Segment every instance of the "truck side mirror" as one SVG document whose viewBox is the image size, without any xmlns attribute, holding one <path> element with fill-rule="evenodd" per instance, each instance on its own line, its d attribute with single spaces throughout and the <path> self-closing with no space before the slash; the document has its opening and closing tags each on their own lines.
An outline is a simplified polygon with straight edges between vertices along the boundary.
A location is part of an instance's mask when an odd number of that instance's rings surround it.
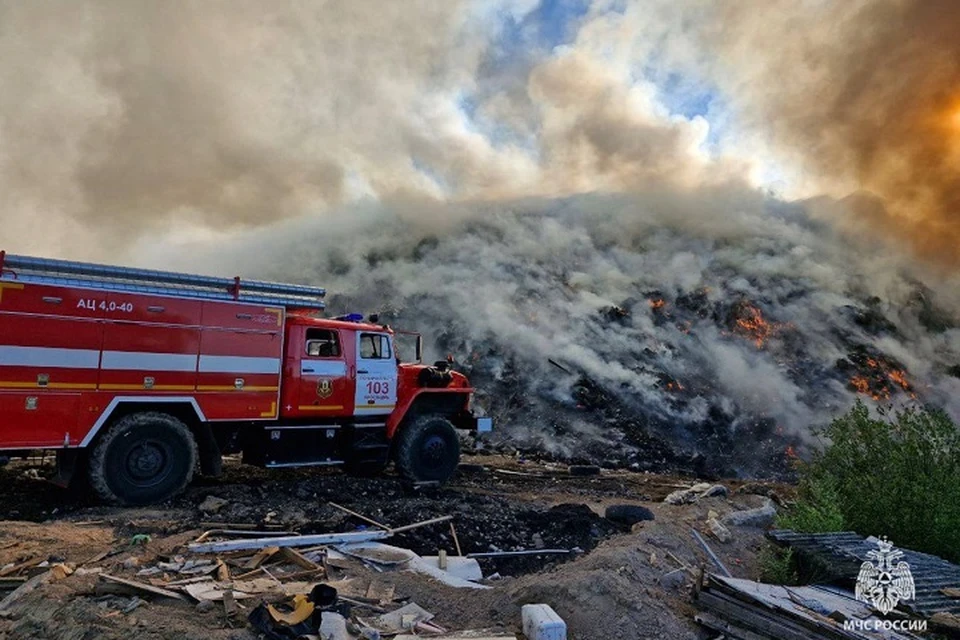
<svg viewBox="0 0 960 640">
<path fill-rule="evenodd" d="M 423 340 L 422 335 L 418 335 L 416 339 L 416 360 L 418 363 L 422 362 L 423 352 Z"/>
</svg>

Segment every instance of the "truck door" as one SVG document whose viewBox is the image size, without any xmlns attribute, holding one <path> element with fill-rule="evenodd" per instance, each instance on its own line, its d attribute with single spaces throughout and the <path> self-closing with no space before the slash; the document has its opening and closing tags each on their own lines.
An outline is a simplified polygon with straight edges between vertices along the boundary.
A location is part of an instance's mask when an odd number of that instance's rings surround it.
<svg viewBox="0 0 960 640">
<path fill-rule="evenodd" d="M 348 368 L 341 337 L 338 331 L 333 329 L 307 328 L 305 333 L 304 350 L 300 359 L 300 386 L 297 409 L 301 415 L 324 416 L 340 416 L 351 415 L 354 392 L 354 384 L 348 373 Z"/>
<path fill-rule="evenodd" d="M 394 356 L 392 339 L 389 334 L 361 332 L 357 340 L 357 372 L 356 376 L 355 415 L 378 415 L 391 413 L 396 405 L 397 391 L 397 365 Z"/>
</svg>

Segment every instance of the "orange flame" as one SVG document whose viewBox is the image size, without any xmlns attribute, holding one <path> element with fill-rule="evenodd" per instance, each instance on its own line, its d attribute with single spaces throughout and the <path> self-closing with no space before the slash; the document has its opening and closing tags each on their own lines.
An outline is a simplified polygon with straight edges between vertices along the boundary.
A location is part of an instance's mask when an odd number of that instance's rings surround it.
<svg viewBox="0 0 960 640">
<path fill-rule="evenodd" d="M 905 390 L 910 390 L 910 384 L 906 377 L 905 372 L 900 370 L 893 370 L 886 372 L 890 380 L 899 385 Z"/>
<path fill-rule="evenodd" d="M 759 309 L 750 305 L 744 305 L 743 309 L 746 313 L 747 317 L 736 318 L 736 325 L 740 332 L 752 338 L 757 348 L 762 349 L 767 341 L 773 334 L 776 328 L 764 319 Z"/>
<path fill-rule="evenodd" d="M 870 390 L 869 387 L 869 382 L 866 377 L 858 376 L 853 376 L 850 380 L 851 385 L 855 388 L 858 393 L 864 394 L 868 394 Z"/>
<path fill-rule="evenodd" d="M 659 299 L 652 299 L 647 301 L 652 310 L 657 310 L 663 308 L 666 304 L 665 300 L 657 298 Z"/>
</svg>

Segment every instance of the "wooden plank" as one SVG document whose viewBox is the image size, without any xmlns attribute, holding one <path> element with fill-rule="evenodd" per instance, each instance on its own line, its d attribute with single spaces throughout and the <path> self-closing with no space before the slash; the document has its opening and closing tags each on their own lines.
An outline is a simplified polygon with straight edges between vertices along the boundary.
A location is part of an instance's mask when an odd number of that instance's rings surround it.
<svg viewBox="0 0 960 640">
<path fill-rule="evenodd" d="M 217 558 L 217 570 L 216 572 L 218 581 L 226 581 L 230 580 L 230 573 L 229 569 L 222 559 Z"/>
<path fill-rule="evenodd" d="M 384 530 L 389 531 L 390 527 L 360 514 L 335 503 L 331 502 L 328 502 L 329 505 L 350 515 Z"/>
<path fill-rule="evenodd" d="M 244 569 L 253 570 L 259 568 L 266 560 L 278 552 L 280 548 L 276 546 L 271 546 L 262 549 L 257 553 L 247 562 L 243 566 Z"/>
<path fill-rule="evenodd" d="M 782 640 L 808 640 L 812 637 L 809 629 L 798 629 L 786 619 L 772 619 L 759 611 L 733 601 L 723 599 L 710 592 L 701 590 L 698 601 L 703 608 L 709 609 L 723 618 L 739 626 Z"/>
<path fill-rule="evenodd" d="M 389 533 L 392 534 L 403 532 L 430 525 L 451 521 L 454 516 L 442 516 L 436 518 L 395 528 L 390 530 Z"/>
<path fill-rule="evenodd" d="M 10 615 L 12 607 L 18 602 L 30 593 L 41 586 L 53 580 L 54 576 L 51 571 L 47 571 L 28 580 L 0 601 L 0 617 L 5 617 Z"/>
<path fill-rule="evenodd" d="M 293 548 L 285 547 L 280 549 L 278 554 L 281 560 L 308 570 L 316 570 L 321 569 L 320 565 L 310 560 Z"/>
<path fill-rule="evenodd" d="M 694 616 L 695 621 L 704 626 L 720 633 L 727 638 L 734 640 L 769 640 L 769 636 L 762 636 L 746 629 L 737 626 L 732 624 L 726 620 L 705 612 L 701 612 Z"/>
<path fill-rule="evenodd" d="M 0 570 L 0 577 L 4 577 L 19 573 L 23 570 L 37 566 L 43 561 L 43 557 L 36 557 L 31 559 L 5 568 Z"/>
<path fill-rule="evenodd" d="M 463 555 L 461 547 L 455 527 L 453 522 L 451 519 L 450 525 L 450 529 L 452 537 L 454 542 L 457 555 L 462 557 Z"/>
<path fill-rule="evenodd" d="M 145 593 L 167 598 L 179 600 L 184 600 L 184 597 L 179 593 L 157 587 L 144 583 L 108 574 L 100 573 L 100 579 L 123 585 Z"/>
</svg>

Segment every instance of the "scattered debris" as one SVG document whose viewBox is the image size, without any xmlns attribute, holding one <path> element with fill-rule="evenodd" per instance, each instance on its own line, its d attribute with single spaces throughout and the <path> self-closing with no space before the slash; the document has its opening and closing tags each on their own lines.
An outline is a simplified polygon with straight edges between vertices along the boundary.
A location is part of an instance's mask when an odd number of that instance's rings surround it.
<svg viewBox="0 0 960 640">
<path fill-rule="evenodd" d="M 64 565 L 56 565 L 48 570 L 32 577 L 24 582 L 0 601 L 0 617 L 5 617 L 9 614 L 12 607 L 22 599 L 39 587 L 45 584 L 62 578 L 71 573 L 73 571 Z"/>
<path fill-rule="evenodd" d="M 358 543 L 360 544 L 338 546 L 338 550 L 373 564 L 394 567 L 401 565 L 408 570 L 428 575 L 449 586 L 462 588 L 485 589 L 489 587 L 459 576 L 460 571 L 476 575 L 472 568 L 470 557 L 464 558 L 448 558 L 448 562 L 457 560 L 457 572 L 439 569 L 436 563 L 428 561 L 409 550 L 380 543 Z"/>
<path fill-rule="evenodd" d="M 724 485 L 716 484 L 704 491 L 700 494 L 700 498 L 717 497 L 727 497 L 729 494 L 729 490 Z"/>
<path fill-rule="evenodd" d="M 179 593 L 140 582 L 104 573 L 99 574 L 100 580 L 121 585 L 137 592 L 177 600 L 183 600 L 183 596 Z"/>
<path fill-rule="evenodd" d="M 730 541 L 732 539 L 732 535 L 729 529 L 724 525 L 715 517 L 712 517 L 707 520 L 707 525 L 711 534 L 721 542 L 725 543 Z"/>
<path fill-rule="evenodd" d="M 774 523 L 777 513 L 772 501 L 768 500 L 764 506 L 752 509 L 731 512 L 724 516 L 722 520 L 725 525 L 732 526 L 752 527 L 765 528 L 770 526 Z"/>
<path fill-rule="evenodd" d="M 97 510 L 104 524 L 38 543 L 23 531 L 23 523 L 0 527 L 0 550 L 15 536 L 19 546 L 2 557 L 0 587 L 17 588 L 58 560 L 84 560 L 79 576 L 54 587 L 43 586 L 17 603 L 0 626 L 0 635 L 17 626 L 12 637 L 27 637 L 39 601 L 51 602 L 58 619 L 75 625 L 95 618 L 106 640 L 144 635 L 140 628 L 155 630 L 158 638 L 247 636 L 238 624 L 265 638 L 324 637 L 373 639 L 434 636 L 467 640 L 508 639 L 521 627 L 520 603 L 550 603 L 577 637 L 616 637 L 615 629 L 637 629 L 642 616 L 656 618 L 645 633 L 670 640 L 688 637 L 694 622 L 679 605 L 696 575 L 697 543 L 684 530 L 694 525 L 707 537 L 702 507 L 659 509 L 655 521 L 646 506 L 619 503 L 627 496 L 646 503 L 660 500 L 682 482 L 679 478 L 611 471 L 587 482 L 570 482 L 566 465 L 513 458 L 504 464 L 527 474 L 460 478 L 466 488 L 410 494 L 385 482 L 325 476 L 322 483 L 299 471 L 287 481 L 232 487 L 229 479 L 218 484 L 217 497 L 229 501 L 229 522 L 208 522 L 198 505 L 209 496 L 210 485 L 199 485 L 171 505 L 178 515 L 139 509 L 133 516 L 120 507 Z M 726 546 L 714 548 L 731 569 L 752 572 L 753 551 L 761 531 L 740 531 Z M 338 610 L 319 611 L 312 593 L 320 585 L 336 589 Z M 400 631 L 388 631 L 375 621 L 417 602 L 428 616 L 409 610 L 398 616 Z M 130 546 L 134 531 L 153 536 L 145 548 Z M 36 627 L 41 635 L 56 636 L 53 619 Z M 624 536 L 625 526 L 634 521 L 643 525 L 642 532 Z M 731 495 L 734 506 L 759 504 Z M 733 507 L 713 501 L 721 514 Z M 397 521 L 415 524 L 390 529 Z M 263 523 L 268 514 L 277 524 Z"/>
<path fill-rule="evenodd" d="M 374 627 L 378 629 L 381 633 L 392 634 L 414 630 L 419 623 L 424 622 L 428 622 L 434 618 L 434 614 L 427 611 L 415 603 L 410 603 L 394 611 L 380 616 L 374 620 Z"/>
<path fill-rule="evenodd" d="M 847 594 L 815 586 L 787 587 L 713 575 L 709 575 L 705 585 L 696 593 L 697 605 L 703 611 L 695 618 L 699 623 L 730 638 L 743 638 L 780 640 L 784 638 L 809 639 L 813 640 L 841 638 L 865 640 L 881 637 L 891 640 L 915 637 L 886 629 L 879 631 L 858 631 L 844 628 L 844 621 L 880 621 L 869 607 Z"/>
<path fill-rule="evenodd" d="M 714 485 L 707 483 L 699 483 L 685 489 L 680 489 L 669 494 L 664 500 L 665 503 L 675 505 L 694 503 L 698 501 L 713 489 Z"/>
</svg>

